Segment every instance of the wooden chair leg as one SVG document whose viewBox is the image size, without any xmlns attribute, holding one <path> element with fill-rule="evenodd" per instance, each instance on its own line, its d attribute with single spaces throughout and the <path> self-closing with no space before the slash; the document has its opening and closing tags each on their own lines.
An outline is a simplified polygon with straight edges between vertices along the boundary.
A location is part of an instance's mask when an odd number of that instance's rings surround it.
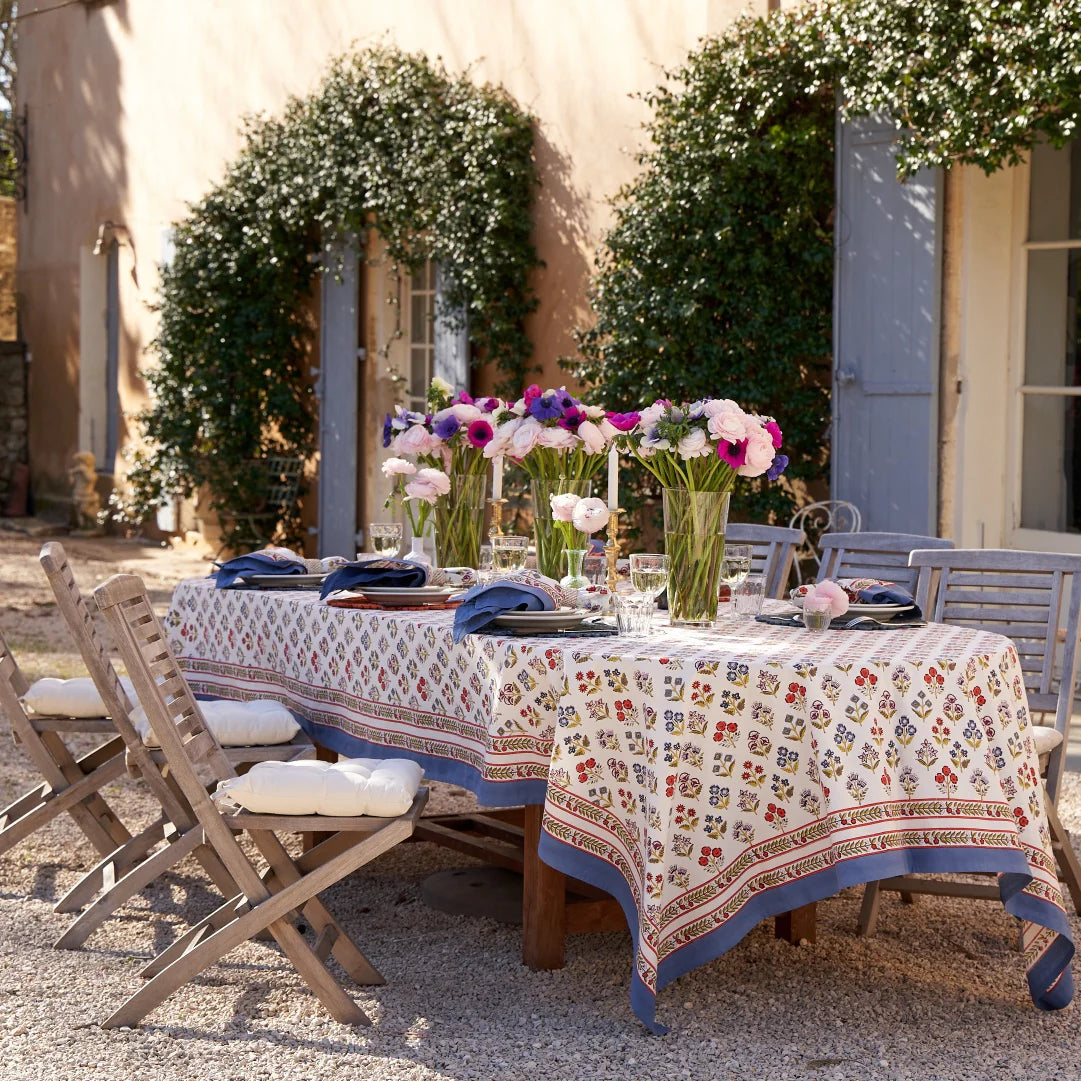
<svg viewBox="0 0 1081 1081">
<path fill-rule="evenodd" d="M 56 948 L 75 949 L 81 947 L 88 937 L 123 904 L 190 853 L 202 840 L 202 828 L 194 828 L 182 836 L 173 831 L 173 837 L 169 844 L 143 861 L 118 880 L 93 901 L 54 944 Z"/>
<path fill-rule="evenodd" d="M 866 884 L 859 919 L 859 934 L 863 937 L 869 937 L 875 934 L 881 897 L 880 885 L 878 881 L 873 881 Z"/>
<path fill-rule="evenodd" d="M 1070 835 L 1061 822 L 1053 802 L 1045 801 L 1053 847 L 1061 878 L 1065 882 L 1076 912 L 1081 916 L 1081 864 L 1072 845 Z"/>
<path fill-rule="evenodd" d="M 76 912 L 92 901 L 94 897 L 113 886 L 117 880 L 145 858 L 152 849 L 166 837 L 167 820 L 162 815 L 152 824 L 100 861 L 74 884 L 54 907 L 54 912 L 61 913 Z"/>
</svg>

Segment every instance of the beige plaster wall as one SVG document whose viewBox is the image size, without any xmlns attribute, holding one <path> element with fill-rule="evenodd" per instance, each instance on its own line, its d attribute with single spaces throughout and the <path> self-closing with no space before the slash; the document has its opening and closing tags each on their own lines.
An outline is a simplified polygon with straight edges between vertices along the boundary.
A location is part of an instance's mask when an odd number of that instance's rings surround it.
<svg viewBox="0 0 1081 1081">
<path fill-rule="evenodd" d="M 19 285 L 25 297 L 25 332 L 31 348 L 31 462 L 38 496 L 66 490 L 65 470 L 78 435 L 79 255 L 106 220 L 126 226 L 131 244 L 121 253 L 121 407 L 135 409 L 144 394 L 137 372 L 156 323 L 151 311 L 164 229 L 213 183 L 240 147 L 239 120 L 244 112 L 278 112 L 289 95 L 312 91 L 331 56 L 381 41 L 442 57 L 451 71 L 472 70 L 474 79 L 499 83 L 538 117 L 537 156 L 543 185 L 537 210 L 536 244 L 546 267 L 536 279 L 541 305 L 530 326 L 536 356 L 551 379 L 557 378 L 556 358 L 573 352 L 573 327 L 588 317 L 585 293 L 593 252 L 611 217 L 606 201 L 635 171 L 633 153 L 640 145 L 647 108 L 634 96 L 654 86 L 705 34 L 720 31 L 741 11 L 766 12 L 767 0 L 538 0 L 304 0 L 100 0 L 95 4 L 55 6 L 51 0 L 23 0 L 20 6 L 19 96 L 31 113 L 30 211 L 20 214 Z"/>
</svg>

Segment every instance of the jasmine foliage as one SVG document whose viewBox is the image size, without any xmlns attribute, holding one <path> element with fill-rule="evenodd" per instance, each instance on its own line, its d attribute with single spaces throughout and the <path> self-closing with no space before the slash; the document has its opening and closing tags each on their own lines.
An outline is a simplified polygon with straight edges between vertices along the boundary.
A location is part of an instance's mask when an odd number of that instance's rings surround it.
<svg viewBox="0 0 1081 1081">
<path fill-rule="evenodd" d="M 971 163 L 989 173 L 1017 161 L 1041 137 L 1058 146 L 1076 134 L 1081 98 L 1081 4 L 1074 0 L 965 0 L 820 0 L 757 19 L 742 19 L 721 37 L 707 40 L 646 99 L 654 111 L 648 129 L 653 144 L 638 157 L 642 172 L 615 197 L 616 220 L 604 243 L 591 291 L 596 323 L 579 336 L 583 359 L 575 373 L 608 401 L 648 404 L 662 396 L 678 401 L 725 395 L 781 423 L 791 479 L 812 483 L 827 474 L 832 310 L 835 105 L 847 116 L 888 115 L 898 124 L 897 167 L 902 177 L 925 167 Z M 737 493 L 739 517 L 787 517 L 794 501 L 791 487 L 752 481 Z"/>
<path fill-rule="evenodd" d="M 315 417 L 306 361 L 314 331 L 308 305 L 314 275 L 335 270 L 330 251 L 336 236 L 356 233 L 362 251 L 368 228 L 377 228 L 391 262 L 414 270 L 429 257 L 445 271 L 447 309 L 465 308 L 475 361 L 494 361 L 509 386 L 521 386 L 533 369 L 523 321 L 536 305 L 529 278 L 538 261 L 530 238 L 536 181 L 531 118 L 497 88 L 478 86 L 417 55 L 379 48 L 335 61 L 323 83 L 309 98 L 291 100 L 282 117 L 249 122 L 243 150 L 220 183 L 175 226 L 175 259 L 162 273 L 159 334 L 153 345 L 159 363 L 144 373 L 152 393 L 151 405 L 139 416 L 144 438 L 128 475 L 129 489 L 116 503 L 127 519 L 142 520 L 172 491 L 189 495 L 206 484 L 214 511 L 228 515 L 260 508 L 265 483 L 250 461 L 267 456 L 306 457 L 315 450 Z M 294 517 L 285 531 L 298 540 L 300 522 Z"/>
</svg>

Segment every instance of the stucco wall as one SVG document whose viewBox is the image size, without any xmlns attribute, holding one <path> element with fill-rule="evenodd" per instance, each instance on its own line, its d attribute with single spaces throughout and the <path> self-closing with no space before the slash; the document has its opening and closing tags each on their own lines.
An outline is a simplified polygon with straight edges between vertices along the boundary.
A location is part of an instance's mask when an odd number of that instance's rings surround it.
<svg viewBox="0 0 1081 1081">
<path fill-rule="evenodd" d="M 743 9 L 765 13 L 767 0 L 561 0 L 398 0 L 393 4 L 339 0 L 182 0 L 121 0 L 53 7 L 52 0 L 23 0 L 20 6 L 19 100 L 30 110 L 30 213 L 20 213 L 20 286 L 25 298 L 24 328 L 30 349 L 31 467 L 40 503 L 53 491 L 66 498 L 66 467 L 78 441 L 80 250 L 92 247 L 101 223 L 123 224 L 120 283 L 121 340 L 119 385 L 122 409 L 136 408 L 144 392 L 137 372 L 154 329 L 153 303 L 164 228 L 217 179 L 240 145 L 239 120 L 245 112 L 278 112 L 288 96 L 313 90 L 331 56 L 380 41 L 442 57 L 451 71 L 471 70 L 476 80 L 498 82 L 538 117 L 537 156 L 543 185 L 536 214 L 538 252 L 547 265 L 536 280 L 541 303 L 530 328 L 537 358 L 551 378 L 558 378 L 557 357 L 573 352 L 573 327 L 587 317 L 585 292 L 594 250 L 610 218 L 606 200 L 635 172 L 633 158 L 648 111 L 636 95 L 659 83 L 664 68 L 676 66 L 702 35 L 720 30 Z"/>
</svg>

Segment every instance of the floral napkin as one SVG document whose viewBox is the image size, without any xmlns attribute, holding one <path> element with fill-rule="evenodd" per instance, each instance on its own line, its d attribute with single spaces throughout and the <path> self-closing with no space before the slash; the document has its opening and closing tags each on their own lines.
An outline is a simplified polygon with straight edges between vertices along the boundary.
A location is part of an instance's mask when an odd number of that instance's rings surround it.
<svg viewBox="0 0 1081 1081">
<path fill-rule="evenodd" d="M 465 636 L 482 630 L 498 616 L 511 611 L 552 611 L 559 607 L 569 606 L 571 598 L 557 582 L 534 571 L 526 570 L 513 576 L 501 579 L 489 584 L 475 586 L 465 596 L 455 615 L 453 633 L 455 642 L 460 642 Z"/>
<path fill-rule="evenodd" d="M 236 557 L 223 563 L 215 564 L 218 568 L 215 577 L 216 588 L 228 588 L 244 583 L 240 581 L 250 575 L 295 575 L 308 573 L 305 560 L 290 549 L 278 547 L 270 547 L 263 550 Z"/>
</svg>

